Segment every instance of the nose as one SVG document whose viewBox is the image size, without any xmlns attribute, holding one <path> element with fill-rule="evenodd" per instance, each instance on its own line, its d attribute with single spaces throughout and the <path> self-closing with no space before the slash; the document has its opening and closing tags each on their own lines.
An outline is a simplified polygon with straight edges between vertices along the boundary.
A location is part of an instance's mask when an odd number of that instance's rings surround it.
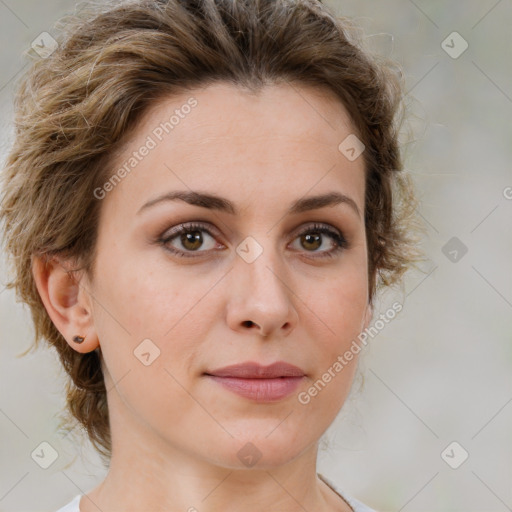
<svg viewBox="0 0 512 512">
<path fill-rule="evenodd" d="M 227 322 L 230 328 L 241 333 L 258 334 L 265 337 L 270 336 L 286 336 L 292 332 L 298 321 L 298 315 L 295 305 L 296 296 L 285 265 L 281 264 L 270 249 L 265 249 L 259 257 L 249 263 L 239 256 L 236 256 L 235 267 L 230 273 L 230 280 L 227 284 L 229 296 L 227 303 Z"/>
</svg>

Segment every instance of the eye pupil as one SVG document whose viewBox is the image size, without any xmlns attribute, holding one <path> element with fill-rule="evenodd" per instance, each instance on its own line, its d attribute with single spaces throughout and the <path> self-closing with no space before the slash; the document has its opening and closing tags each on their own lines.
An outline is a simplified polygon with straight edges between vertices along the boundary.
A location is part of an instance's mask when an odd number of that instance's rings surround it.
<svg viewBox="0 0 512 512">
<path fill-rule="evenodd" d="M 190 250 L 198 249 L 201 245 L 203 241 L 202 238 L 203 238 L 200 231 L 199 230 L 188 232 L 181 235 L 181 241 L 184 247 Z M 188 245 L 188 244 L 192 244 L 192 247 Z"/>
<path fill-rule="evenodd" d="M 307 245 L 308 244 L 314 244 L 314 247 L 308 247 L 311 248 L 316 249 L 321 246 L 321 234 L 317 233 L 313 234 L 309 233 L 302 236 L 303 240 L 305 240 Z"/>
</svg>

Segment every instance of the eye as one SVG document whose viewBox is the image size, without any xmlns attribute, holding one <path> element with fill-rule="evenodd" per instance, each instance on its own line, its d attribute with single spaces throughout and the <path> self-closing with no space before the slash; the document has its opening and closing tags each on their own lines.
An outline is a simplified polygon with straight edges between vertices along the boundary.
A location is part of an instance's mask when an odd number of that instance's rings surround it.
<svg viewBox="0 0 512 512">
<path fill-rule="evenodd" d="M 217 245 L 214 236 L 207 225 L 199 223 L 191 223 L 187 224 L 181 224 L 160 236 L 158 242 L 167 250 L 179 257 L 197 257 L 202 253 L 206 253 L 214 250 Z M 319 256 L 312 256 L 315 258 L 330 258 L 349 246 L 342 233 L 336 229 L 326 224 L 315 224 L 299 232 L 294 239 L 299 241 L 301 248 L 296 250 L 304 249 L 309 253 L 319 253 Z M 327 244 L 327 250 L 319 251 L 317 250 L 323 247 Z M 325 243 L 326 234 L 331 243 Z M 205 243 L 210 239 L 210 244 L 206 243 L 206 250 L 204 247 Z M 202 235 L 206 232 L 206 237 Z"/>
<path fill-rule="evenodd" d="M 306 249 L 306 252 L 320 253 L 320 256 L 312 256 L 315 258 L 331 258 L 344 249 L 348 248 L 348 242 L 340 231 L 325 224 L 315 224 L 301 231 L 297 236 L 301 247 Z M 331 246 L 331 250 L 318 251 L 316 250 L 326 245 Z M 326 234 L 331 241 L 330 243 L 324 244 Z"/>
<path fill-rule="evenodd" d="M 182 224 L 166 232 L 158 241 L 168 250 L 179 257 L 195 257 L 192 252 L 208 252 L 208 248 L 202 251 L 198 250 L 205 243 L 205 238 L 201 233 L 207 233 L 206 239 L 210 238 L 214 243 L 210 243 L 210 250 L 214 248 L 216 244 L 214 237 L 206 225 L 194 223 Z M 177 244 L 181 245 L 181 248 L 177 248 L 170 243 L 176 239 Z"/>
</svg>

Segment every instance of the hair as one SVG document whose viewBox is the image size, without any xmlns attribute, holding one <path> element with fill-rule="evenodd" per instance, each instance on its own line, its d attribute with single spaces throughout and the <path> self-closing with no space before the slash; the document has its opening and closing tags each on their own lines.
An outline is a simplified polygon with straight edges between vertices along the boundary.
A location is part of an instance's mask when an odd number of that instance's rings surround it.
<svg viewBox="0 0 512 512">
<path fill-rule="evenodd" d="M 101 364 L 101 352 L 78 353 L 70 346 L 52 322 L 40 298 L 32 272 L 32 257 L 48 258 L 55 255 L 68 259 L 93 277 L 101 202 L 92 192 L 108 180 L 116 150 L 125 142 L 151 105 L 171 95 L 222 81 L 256 92 L 264 86 L 285 82 L 325 89 L 335 94 L 349 113 L 358 136 L 365 145 L 365 223 L 368 252 L 369 297 L 371 303 L 377 290 L 399 282 L 406 269 L 419 259 L 413 231 L 415 198 L 411 180 L 403 168 L 399 148 L 402 78 L 391 65 L 366 51 L 362 43 L 356 43 L 355 29 L 349 19 L 338 16 L 319 0 L 141 0 L 126 2 L 91 2 L 56 22 L 58 47 L 46 58 L 36 58 L 19 81 L 15 96 L 14 141 L 5 161 L 0 214 L 8 259 L 12 264 L 13 279 L 6 287 L 15 288 L 17 298 L 29 306 L 35 328 L 34 348 L 41 338 L 54 347 L 67 374 L 66 407 L 68 425 L 79 423 L 104 461 L 111 458 L 111 437 L 105 385 Z"/>
</svg>

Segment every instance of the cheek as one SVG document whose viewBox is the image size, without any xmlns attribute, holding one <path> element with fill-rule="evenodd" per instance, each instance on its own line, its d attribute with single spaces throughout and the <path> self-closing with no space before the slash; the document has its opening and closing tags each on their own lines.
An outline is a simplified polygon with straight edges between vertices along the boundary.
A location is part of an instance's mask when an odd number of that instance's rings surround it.
<svg viewBox="0 0 512 512">
<path fill-rule="evenodd" d="M 299 411 L 303 408 L 311 416 L 322 419 L 322 425 L 328 425 L 333 421 L 343 405 L 350 391 L 357 368 L 357 363 L 361 349 L 357 338 L 362 329 L 367 305 L 367 282 L 363 271 L 333 280 L 329 286 L 321 288 L 316 295 L 309 297 L 307 304 L 315 314 L 307 312 L 311 321 L 308 326 L 310 339 L 315 342 L 311 357 L 315 362 L 314 366 L 315 370 L 308 385 L 298 397 Z"/>
<path fill-rule="evenodd" d="M 163 270 L 133 264 L 127 257 L 118 265 L 104 265 L 97 279 L 102 284 L 93 291 L 99 303 L 95 309 L 95 322 L 105 360 L 114 382 L 129 374 L 130 379 L 140 383 L 132 387 L 126 382 L 126 392 L 135 403 L 145 407 L 144 393 L 146 388 L 167 389 L 176 385 L 167 370 L 181 382 L 188 382 L 203 340 L 207 339 L 212 315 L 207 308 L 211 299 L 207 293 L 215 284 L 217 277 L 197 277 L 190 272 Z M 180 402 L 180 389 L 178 385 L 173 401 Z M 153 398 L 161 402 L 157 408 L 168 400 L 168 396 Z M 151 362 L 149 366 L 144 366 L 144 357 Z M 178 407 L 185 407 L 186 403 L 180 403 Z M 140 386 L 143 381 L 148 386 Z"/>
<path fill-rule="evenodd" d="M 102 305 L 111 315 L 111 321 L 126 329 L 133 338 L 161 338 L 171 329 L 179 327 L 180 319 L 184 318 L 202 298 L 205 286 L 190 273 L 172 269 L 171 265 L 164 266 L 155 264 L 134 251 L 121 251 L 114 246 L 111 250 L 104 250 L 98 259 L 97 296 Z"/>
<path fill-rule="evenodd" d="M 321 337 L 312 335 L 312 339 L 317 339 L 327 349 L 327 353 L 331 353 L 332 349 L 340 349 L 357 337 L 363 327 L 364 320 L 368 302 L 368 284 L 366 270 L 359 265 L 328 279 L 328 284 L 324 283 L 319 285 L 308 297 L 304 302 L 311 309 L 313 316 L 325 334 Z"/>
</svg>

